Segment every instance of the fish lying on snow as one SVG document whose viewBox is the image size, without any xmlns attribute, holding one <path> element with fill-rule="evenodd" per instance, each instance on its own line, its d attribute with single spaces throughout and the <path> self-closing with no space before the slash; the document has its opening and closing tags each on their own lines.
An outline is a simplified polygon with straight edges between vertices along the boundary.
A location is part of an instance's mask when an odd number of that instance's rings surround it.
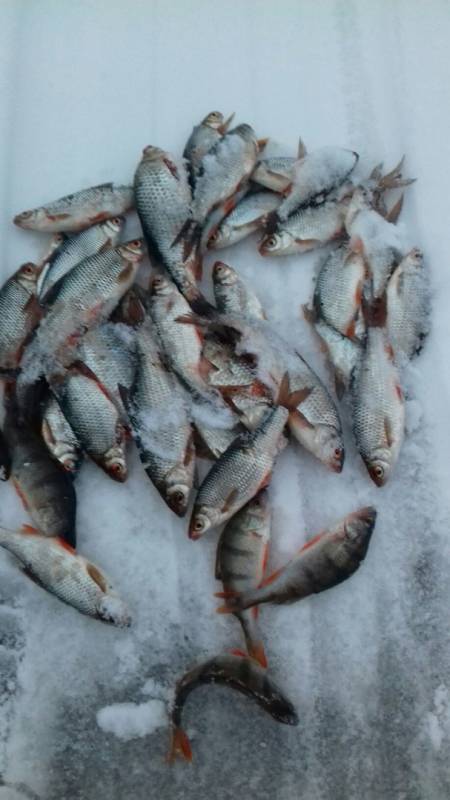
<svg viewBox="0 0 450 800">
<path fill-rule="evenodd" d="M 83 614 L 121 627 L 130 625 L 131 618 L 123 602 L 114 591 L 105 575 L 95 566 L 82 556 L 77 554 L 69 544 L 60 538 L 43 536 L 37 531 L 26 526 L 22 531 L 11 531 L 0 528 L 0 546 L 12 553 L 20 562 L 23 570 L 34 582 Z"/>
<path fill-rule="evenodd" d="M 42 310 L 39 305 L 36 294 L 40 267 L 30 262 L 22 265 L 4 284 L 0 290 L 0 370 L 15 369 L 19 364 L 25 343 L 40 320 L 42 315 Z"/>
<path fill-rule="evenodd" d="M 178 755 L 191 762 L 192 754 L 189 740 L 181 725 L 183 709 L 189 694 L 197 687 L 204 684 L 217 684 L 230 687 L 253 699 L 278 722 L 290 725 L 298 725 L 298 717 L 294 707 L 267 675 L 266 671 L 253 660 L 242 655 L 230 654 L 223 654 L 210 659 L 188 671 L 177 684 L 174 704 L 171 717 L 172 737 L 168 760 L 173 761 Z"/>
<path fill-rule="evenodd" d="M 258 587 L 262 581 L 267 560 L 270 535 L 271 514 L 266 491 L 263 490 L 229 521 L 221 535 L 217 548 L 215 577 L 222 581 L 225 597 L 230 592 L 242 593 Z M 248 612 L 244 611 L 236 614 L 242 626 L 249 655 L 257 660 L 264 667 L 268 666 L 257 620 L 257 610 Z"/>
<path fill-rule="evenodd" d="M 226 606 L 219 608 L 220 613 L 235 613 L 262 603 L 282 604 L 295 602 L 313 594 L 324 591 L 337 585 L 350 577 L 359 567 L 367 553 L 376 518 L 376 510 L 372 507 L 367 507 L 350 514 L 334 526 L 309 540 L 294 558 L 283 567 L 264 579 L 259 588 L 250 589 L 236 596 L 229 596 Z"/>
<path fill-rule="evenodd" d="M 269 157 L 259 160 L 252 175 L 252 181 L 274 192 L 282 193 L 286 191 L 292 182 L 294 167 L 297 161 L 304 158 L 307 153 L 305 145 L 301 138 L 299 140 L 297 157 L 275 156 Z"/>
<path fill-rule="evenodd" d="M 81 340 L 77 353 L 77 357 L 96 377 L 101 386 L 105 388 L 124 419 L 126 415 L 119 390 L 119 385 L 129 389 L 134 378 L 136 364 L 134 331 L 124 324 L 114 324 L 110 322 L 105 322 L 89 331 Z"/>
<path fill-rule="evenodd" d="M 234 314 L 241 315 L 258 319 L 265 319 L 265 314 L 262 305 L 254 292 L 246 286 L 244 282 L 233 268 L 221 261 L 217 261 L 214 265 L 212 273 L 215 300 L 218 311 L 222 314 Z"/>
<path fill-rule="evenodd" d="M 207 244 L 208 249 L 216 250 L 233 245 L 263 227 L 267 215 L 278 207 L 281 200 L 280 195 L 269 191 L 260 191 L 246 195 L 218 224 L 213 225 L 208 235 Z"/>
<path fill-rule="evenodd" d="M 430 299 L 429 278 L 423 264 L 423 254 L 418 248 L 413 248 L 402 260 L 396 268 L 388 282 L 387 291 L 387 328 L 388 338 L 396 356 L 402 356 L 409 359 L 419 352 L 429 329 Z"/>
<path fill-rule="evenodd" d="M 45 402 L 43 410 L 41 426 L 41 435 L 53 457 L 63 466 L 66 471 L 73 475 L 77 473 L 81 465 L 82 457 L 82 448 L 77 436 L 66 419 L 56 399 L 50 394 Z"/>
<path fill-rule="evenodd" d="M 334 377 L 336 394 L 340 400 L 349 389 L 353 372 L 358 364 L 361 357 L 363 345 L 345 336 L 329 325 L 313 310 L 303 305 L 303 312 L 305 319 L 312 327 L 319 340 L 322 351 L 326 354 L 329 366 Z"/>
<path fill-rule="evenodd" d="M 365 262 L 361 254 L 350 251 L 345 244 L 329 254 L 319 271 L 316 282 L 313 303 L 316 314 L 337 331 L 343 335 L 352 339 L 362 340 L 365 330 L 361 307 L 362 297 L 366 272 Z"/>
<path fill-rule="evenodd" d="M 107 219 L 118 216 L 130 209 L 134 203 L 133 190 L 132 186 L 125 186 L 112 183 L 104 183 L 63 197 L 53 202 L 38 208 L 26 211 L 15 216 L 14 223 L 21 228 L 53 233 L 64 232 L 76 232 Z"/>
<path fill-rule="evenodd" d="M 198 175 L 201 170 L 203 159 L 221 139 L 228 129 L 234 115 L 232 115 L 225 121 L 222 112 L 214 111 L 208 114 L 200 123 L 194 127 L 191 134 L 188 139 L 183 152 L 183 157 L 187 160 L 189 167 L 190 181 L 193 187 Z"/>
</svg>

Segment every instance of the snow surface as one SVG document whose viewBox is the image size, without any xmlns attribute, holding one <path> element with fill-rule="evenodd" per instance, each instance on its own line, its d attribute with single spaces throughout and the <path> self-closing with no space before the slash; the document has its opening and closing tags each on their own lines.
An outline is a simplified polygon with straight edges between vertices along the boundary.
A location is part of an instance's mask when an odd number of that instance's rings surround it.
<svg viewBox="0 0 450 800">
<path fill-rule="evenodd" d="M 187 540 L 185 522 L 170 515 L 132 451 L 128 483 L 116 485 L 92 464 L 85 464 L 77 481 L 79 548 L 109 575 L 133 613 L 134 626 L 121 631 L 81 616 L 22 577 L 7 554 L 0 554 L 0 766 L 6 785 L 0 785 L 0 800 L 102 800 L 145 799 L 224 800 L 243 795 L 260 800 L 444 800 L 450 794 L 449 477 L 449 224 L 450 148 L 448 107 L 450 18 L 447 0 L 423 3 L 406 0 L 295 0 L 213 3 L 208 0 L 138 0 L 4 1 L 0 5 L 0 242 L 3 279 L 22 262 L 45 253 L 47 238 L 12 227 L 13 214 L 82 187 L 109 180 L 128 182 L 144 146 L 153 143 L 180 154 L 193 125 L 215 108 L 252 124 L 260 137 L 271 135 L 293 156 L 299 134 L 310 149 L 330 144 L 355 149 L 368 169 L 382 159 L 389 169 L 406 152 L 407 173 L 419 179 L 407 192 L 400 224 L 409 244 L 423 247 L 433 280 L 433 326 L 423 353 L 406 372 L 408 433 L 394 476 L 383 490 L 371 485 L 349 435 L 343 475 L 333 474 L 293 444 L 281 454 L 270 493 L 273 509 L 272 566 L 282 563 L 307 537 L 362 504 L 375 503 L 380 514 L 367 558 L 359 572 L 339 587 L 287 608 L 265 608 L 260 617 L 272 674 L 298 708 L 300 727 L 280 726 L 244 698 L 223 688 L 205 687 L 192 694 L 185 709 L 185 725 L 192 738 L 194 763 L 169 768 L 164 760 L 168 737 L 163 727 L 127 742 L 98 727 L 97 716 L 105 707 L 164 698 L 187 666 L 241 641 L 239 624 L 213 612 L 215 532 L 194 543 Z M 258 257 L 254 239 L 220 253 L 255 287 L 273 325 L 326 376 L 323 357 L 298 308 L 310 299 L 316 254 L 280 259 Z M 9 527 L 27 520 L 11 485 L 2 485 L 0 521 Z M 125 239 L 138 233 L 136 221 L 128 221 Z M 153 696 L 149 679 L 165 690 L 159 698 Z"/>
</svg>

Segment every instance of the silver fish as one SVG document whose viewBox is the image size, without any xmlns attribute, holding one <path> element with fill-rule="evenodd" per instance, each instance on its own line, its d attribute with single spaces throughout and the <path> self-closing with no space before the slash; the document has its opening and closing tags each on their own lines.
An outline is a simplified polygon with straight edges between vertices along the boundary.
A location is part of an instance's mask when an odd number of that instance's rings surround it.
<svg viewBox="0 0 450 800">
<path fill-rule="evenodd" d="M 209 153 L 226 132 L 233 117 L 225 121 L 222 113 L 217 111 L 212 111 L 206 116 L 199 125 L 195 126 L 187 142 L 183 152 L 183 156 L 188 162 L 191 182 L 194 186 L 196 178 L 200 172 L 204 156 Z"/>
<path fill-rule="evenodd" d="M 329 366 L 334 376 L 336 394 L 340 400 L 348 390 L 353 372 L 358 364 L 362 351 L 362 344 L 346 337 L 330 326 L 312 310 L 303 305 L 303 311 L 305 319 L 312 327 L 320 342 L 322 351 L 326 354 Z"/>
<path fill-rule="evenodd" d="M 276 156 L 263 159 L 258 162 L 254 171 L 251 177 L 254 182 L 266 188 L 278 193 L 284 192 L 290 186 L 292 179 L 293 167 L 297 160 L 295 157 Z"/>
<path fill-rule="evenodd" d="M 265 314 L 262 306 L 259 300 L 253 291 L 246 286 L 242 278 L 239 277 L 235 270 L 223 262 L 217 261 L 214 265 L 212 273 L 215 299 L 217 307 L 220 313 L 241 315 L 258 319 L 265 319 Z"/>
<path fill-rule="evenodd" d="M 215 577 L 223 583 L 224 592 L 217 595 L 227 597 L 229 593 L 242 593 L 257 588 L 262 581 L 267 560 L 270 537 L 271 519 L 270 508 L 265 490 L 263 490 L 234 517 L 227 524 L 220 537 L 217 548 Z M 249 655 L 257 660 L 264 667 L 268 667 L 257 619 L 257 613 L 244 611 L 236 614 L 242 626 Z"/>
<path fill-rule="evenodd" d="M 361 305 L 366 269 L 363 257 L 359 254 L 353 253 L 344 245 L 329 253 L 317 276 L 313 301 L 314 307 L 317 313 L 326 323 L 345 336 L 361 340 L 364 335 L 365 327 L 362 315 Z"/>
<path fill-rule="evenodd" d="M 62 540 L 56 537 L 47 537 L 28 529 L 19 532 L 2 529 L 0 531 L 0 546 L 12 553 L 19 561 L 24 571 L 40 586 L 83 614 L 121 627 L 130 625 L 131 618 L 123 602 L 113 589 L 109 581 L 101 571 Z"/>
<path fill-rule="evenodd" d="M 52 253 L 50 260 L 45 265 L 39 279 L 39 298 L 45 302 L 45 296 L 58 280 L 66 274 L 79 262 L 92 255 L 117 245 L 121 231 L 125 221 L 123 217 L 117 217 L 93 226 L 73 236 L 64 238 L 56 252 Z"/>
<path fill-rule="evenodd" d="M 284 566 L 265 579 L 259 588 L 248 589 L 234 598 L 229 598 L 226 606 L 218 610 L 224 613 L 232 613 L 264 603 L 282 604 L 295 602 L 316 593 L 322 592 L 339 584 L 349 578 L 359 568 L 367 553 L 376 518 L 376 510 L 372 507 L 367 507 L 350 514 L 330 529 L 310 539 L 293 559 Z"/>
<path fill-rule="evenodd" d="M 396 357 L 400 355 L 409 359 L 419 352 L 429 329 L 430 298 L 429 285 L 429 279 L 423 265 L 423 253 L 415 247 L 404 257 L 389 279 L 387 290 L 387 331 L 389 340 L 394 350 Z"/>
<path fill-rule="evenodd" d="M 154 329 L 149 319 L 136 332 L 136 345 L 137 367 L 134 382 L 129 392 L 122 390 L 138 451 L 145 470 L 167 504 L 178 516 L 185 516 L 194 482 L 195 454 L 192 429 L 186 406 L 184 395 L 174 375 L 169 372 L 161 354 Z"/>
<path fill-rule="evenodd" d="M 274 230 L 266 233 L 260 243 L 259 250 L 261 255 L 279 256 L 307 252 L 327 244 L 343 236 L 345 232 L 344 224 L 347 208 L 347 202 L 338 198 L 331 198 L 320 205 L 305 207 L 293 212 L 287 220 L 278 222 Z"/>
<path fill-rule="evenodd" d="M 222 428 L 224 427 L 215 427 L 202 420 L 198 419 L 194 421 L 194 426 L 197 436 L 196 440 L 199 446 L 199 455 L 211 459 L 215 460 L 219 458 L 238 436 L 244 432 L 244 428 L 238 423 L 232 427 Z"/>
<path fill-rule="evenodd" d="M 42 316 L 42 311 L 36 297 L 37 284 L 40 268 L 32 263 L 25 263 L 7 281 L 0 290 L 0 370 L 16 369 L 20 361 L 25 343 Z"/>
<path fill-rule="evenodd" d="M 208 237 L 207 248 L 215 250 L 230 246 L 238 242 L 263 227 L 267 214 L 275 210 L 280 205 L 280 196 L 271 191 L 261 191 L 248 194 L 231 210 L 229 214 L 216 225 L 212 227 Z"/>
<path fill-rule="evenodd" d="M 14 223 L 21 228 L 53 233 L 64 232 L 76 232 L 110 218 L 115 217 L 129 210 L 134 205 L 133 187 L 110 183 L 104 183 L 63 197 L 44 206 L 18 214 L 14 219 Z"/>
<path fill-rule="evenodd" d="M 78 349 L 77 358 L 91 370 L 103 387 L 104 386 L 125 420 L 126 414 L 119 389 L 119 385 L 129 390 L 134 378 L 136 365 L 135 342 L 134 330 L 124 324 L 107 322 L 91 330 L 82 338 Z"/>
<path fill-rule="evenodd" d="M 41 431 L 42 436 L 50 452 L 64 468 L 68 472 L 74 475 L 77 473 L 81 465 L 82 455 L 82 450 L 80 442 L 64 416 L 58 403 L 54 397 L 50 395 L 45 403 L 42 416 Z"/>
</svg>

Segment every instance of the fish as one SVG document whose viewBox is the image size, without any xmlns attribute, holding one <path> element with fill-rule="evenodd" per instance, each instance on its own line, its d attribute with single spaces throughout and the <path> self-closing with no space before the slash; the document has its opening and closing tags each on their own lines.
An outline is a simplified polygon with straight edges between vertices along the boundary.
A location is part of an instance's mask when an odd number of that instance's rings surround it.
<svg viewBox="0 0 450 800">
<path fill-rule="evenodd" d="M 131 623 L 131 618 L 125 605 L 100 569 L 76 552 L 65 540 L 55 536 L 49 537 L 26 525 L 21 531 L 11 531 L 0 528 L 0 546 L 12 554 L 18 559 L 25 574 L 41 587 L 83 614 L 120 627 L 128 627 Z"/>
<path fill-rule="evenodd" d="M 217 595 L 226 597 L 228 592 L 244 592 L 257 588 L 262 581 L 267 560 L 271 529 L 271 514 L 266 490 L 263 490 L 229 521 L 221 534 L 217 548 L 215 577 L 223 583 L 224 592 Z M 257 619 L 257 613 L 245 611 L 236 615 L 242 627 L 249 655 L 257 660 L 263 667 L 267 667 L 267 661 Z"/>
<path fill-rule="evenodd" d="M 118 385 L 130 389 L 135 373 L 136 365 L 135 342 L 135 331 L 127 325 L 119 323 L 105 322 L 89 331 L 81 339 L 77 353 L 77 359 L 91 370 L 99 382 L 107 391 L 120 413 L 123 422 L 127 417 Z"/>
<path fill-rule="evenodd" d="M 65 275 L 79 262 L 92 255 L 117 245 L 125 221 L 123 217 L 115 217 L 84 230 L 79 233 L 69 237 L 64 237 L 56 252 L 52 253 L 50 258 L 45 265 L 39 279 L 38 287 L 40 300 L 45 303 L 45 297 L 58 280 Z"/>
<path fill-rule="evenodd" d="M 76 547 L 76 495 L 71 477 L 56 460 L 51 457 L 44 442 L 36 432 L 30 420 L 24 418 L 18 407 L 14 387 L 8 384 L 5 393 L 5 403 L 6 411 L 4 431 L 11 459 L 11 480 L 22 503 L 35 525 L 44 536 L 62 538 L 72 547 Z"/>
<path fill-rule="evenodd" d="M 358 450 L 374 483 L 380 487 L 386 483 L 398 458 L 404 436 L 405 420 L 405 404 L 398 369 L 394 362 L 394 353 L 384 327 L 386 317 L 377 310 L 377 315 L 371 316 L 371 310 L 363 307 L 368 325 L 365 345 L 358 363 L 353 372 L 350 390 L 354 436 Z"/>
<path fill-rule="evenodd" d="M 6 438 L 0 428 L 0 480 L 5 481 L 9 480 L 11 469 L 11 458 Z"/>
<path fill-rule="evenodd" d="M 205 684 L 218 684 L 228 686 L 253 699 L 278 722 L 290 725 L 298 725 L 298 716 L 292 704 L 267 675 L 266 671 L 255 661 L 242 655 L 225 653 L 214 657 L 188 671 L 176 685 L 175 696 L 171 717 L 171 743 L 168 759 L 171 763 L 178 755 L 191 762 L 192 752 L 189 740 L 181 726 L 183 709 L 189 695 L 197 686 Z"/>
<path fill-rule="evenodd" d="M 253 364 L 249 363 L 244 357 L 237 356 L 232 346 L 228 343 L 219 340 L 212 336 L 209 336 L 204 339 L 202 354 L 210 366 L 207 377 L 208 382 L 211 387 L 214 387 L 227 394 L 237 388 L 252 386 L 257 379 L 256 371 Z"/>
<path fill-rule="evenodd" d="M 345 244 L 328 255 L 319 271 L 316 282 L 313 300 L 313 304 L 318 316 L 337 331 L 347 337 L 361 341 L 364 337 L 365 327 L 362 313 L 361 304 L 366 274 L 366 268 L 364 260 L 361 254 L 349 251 Z"/>
<path fill-rule="evenodd" d="M 315 151 L 308 153 L 293 166 L 292 179 L 287 195 L 276 211 L 276 218 L 280 221 L 287 221 L 292 214 L 302 207 L 322 202 L 333 191 L 339 188 L 349 177 L 356 165 L 360 155 L 354 151 L 332 146 L 319 148 Z"/>
<path fill-rule="evenodd" d="M 14 224 L 21 228 L 52 233 L 62 232 L 66 233 L 77 232 L 110 218 L 117 217 L 132 208 L 134 204 L 133 187 L 116 184 L 110 182 L 91 187 L 63 197 L 53 202 L 40 207 L 17 214 L 14 218 Z"/>
<path fill-rule="evenodd" d="M 37 284 L 40 268 L 34 264 L 29 262 L 20 266 L 18 270 L 5 282 L 0 290 L 0 371 L 16 370 L 20 362 L 25 345 L 41 318 L 42 312 L 36 296 Z"/>
<path fill-rule="evenodd" d="M 292 213 L 287 220 L 278 221 L 273 229 L 264 235 L 259 245 L 259 253 L 263 256 L 280 256 L 308 252 L 334 241 L 344 236 L 345 232 L 345 221 L 347 206 L 347 200 L 334 197 L 317 206 L 302 207 Z"/>
<path fill-rule="evenodd" d="M 50 453 L 63 467 L 67 472 L 74 476 L 76 475 L 80 468 L 82 460 L 82 447 L 76 435 L 68 422 L 64 416 L 58 403 L 54 397 L 50 394 L 45 402 L 43 410 L 41 426 L 41 435 Z"/>
<path fill-rule="evenodd" d="M 152 322 L 148 318 L 136 332 L 136 353 L 137 365 L 135 377 L 130 389 L 120 388 L 130 421 L 132 431 L 144 469 L 166 503 L 173 512 L 181 517 L 185 515 L 193 487 L 195 462 L 195 450 L 193 442 L 193 433 L 184 394 L 175 376 L 167 369 Z"/>
<path fill-rule="evenodd" d="M 194 504 L 189 527 L 189 538 L 196 540 L 205 534 L 208 530 L 221 524 L 229 519 L 235 514 L 262 489 L 269 484 L 274 463 L 281 448 L 281 438 L 289 417 L 289 410 L 282 404 L 270 410 L 260 426 L 254 431 L 243 434 L 237 438 L 213 465 L 200 487 Z M 285 377 L 278 399 L 293 409 L 300 398 L 297 393 L 290 394 L 287 379 Z"/>
<path fill-rule="evenodd" d="M 143 257 L 142 240 L 133 240 L 101 253 L 94 254 L 78 264 L 55 285 L 47 297 L 48 310 L 46 314 L 24 354 L 21 365 L 21 373 L 18 383 L 22 386 L 33 383 L 41 374 L 53 374 L 56 367 L 68 367 L 76 357 L 76 351 L 80 338 L 91 328 L 106 320 L 134 281 Z"/>
<path fill-rule="evenodd" d="M 423 253 L 417 248 L 413 248 L 402 260 L 395 269 L 387 284 L 387 334 L 394 351 L 395 356 L 410 359 L 419 352 L 429 331 L 430 302 L 429 279 L 423 264 Z"/>
<path fill-rule="evenodd" d="M 269 191 L 258 191 L 246 195 L 237 204 L 218 224 L 213 225 L 207 240 L 207 249 L 216 250 L 233 245 L 250 235 L 264 226 L 267 214 L 275 210 L 280 204 L 280 195 Z"/>
<path fill-rule="evenodd" d="M 216 261 L 213 267 L 212 276 L 213 280 L 214 294 L 217 308 L 220 314 L 239 314 L 259 319 L 265 319 L 265 313 L 261 303 L 253 291 L 246 286 L 243 280 L 233 268 L 221 261 Z"/>
<path fill-rule="evenodd" d="M 201 169 L 204 156 L 209 153 L 226 132 L 234 115 L 225 121 L 222 112 L 214 111 L 208 114 L 201 122 L 200 124 L 195 126 L 185 146 L 183 153 L 183 157 L 188 162 L 191 186 L 194 186 L 197 177 Z"/>
<path fill-rule="evenodd" d="M 341 399 L 348 390 L 351 382 L 353 372 L 358 364 L 361 356 L 363 345 L 345 336 L 326 323 L 313 309 L 303 306 L 303 313 L 306 320 L 312 327 L 319 340 L 322 351 L 326 354 L 329 367 L 333 373 L 337 397 Z"/>
<path fill-rule="evenodd" d="M 288 189 L 292 181 L 293 167 L 297 160 L 295 157 L 283 156 L 275 156 L 262 159 L 258 162 L 251 177 L 252 181 L 274 192 L 281 193 Z"/>
<path fill-rule="evenodd" d="M 195 311 L 206 314 L 211 307 L 198 288 L 197 281 L 201 276 L 201 260 L 196 248 L 187 253 L 182 241 L 173 244 L 180 230 L 190 216 L 192 196 L 186 168 L 184 162 L 176 159 L 168 152 L 153 146 L 149 146 L 144 149 L 142 158 L 136 170 L 134 181 L 136 207 L 142 226 L 150 257 L 154 266 L 164 269 Z"/>
<path fill-rule="evenodd" d="M 334 587 L 352 576 L 360 566 L 367 554 L 377 515 L 375 508 L 365 507 L 348 515 L 332 527 L 310 539 L 288 563 L 264 579 L 261 585 L 229 598 L 226 605 L 218 609 L 219 613 L 232 613 L 251 608 L 263 603 L 280 604 L 288 604 Z"/>
<path fill-rule="evenodd" d="M 108 392 L 99 382 L 97 378 L 86 366 L 79 362 L 74 364 L 64 372 L 49 377 L 49 385 L 65 417 L 72 428 L 84 451 L 115 481 L 124 482 L 127 477 L 127 467 L 125 449 L 125 428 L 121 420 L 119 411 Z"/>
<path fill-rule="evenodd" d="M 244 428 L 238 422 L 231 427 L 226 428 L 213 426 L 200 419 L 194 420 L 194 429 L 196 436 L 196 449 L 199 456 L 214 460 L 218 459 L 232 443 L 236 438 L 244 432 Z"/>
</svg>

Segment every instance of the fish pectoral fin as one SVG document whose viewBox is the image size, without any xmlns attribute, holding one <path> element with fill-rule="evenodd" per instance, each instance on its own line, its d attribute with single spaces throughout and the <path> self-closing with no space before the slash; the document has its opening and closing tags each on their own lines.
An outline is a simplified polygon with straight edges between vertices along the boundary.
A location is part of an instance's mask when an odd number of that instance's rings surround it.
<svg viewBox="0 0 450 800">
<path fill-rule="evenodd" d="M 60 537 L 56 537 L 55 539 L 55 543 L 57 543 L 60 547 L 64 549 L 68 552 L 72 554 L 76 554 L 76 551 L 74 547 L 67 542 L 64 538 Z"/>
<path fill-rule="evenodd" d="M 249 646 L 249 653 L 250 657 L 259 663 L 262 668 L 267 669 L 268 663 L 263 643 L 260 641 L 254 642 Z M 252 610 L 258 608 L 256 605 Z"/>
<path fill-rule="evenodd" d="M 133 275 L 134 271 L 134 266 L 132 262 L 127 262 L 121 271 L 118 276 L 117 281 L 120 284 L 128 282 Z"/>
<path fill-rule="evenodd" d="M 304 142 L 300 136 L 298 142 L 297 155 L 297 159 L 299 160 L 304 158 L 307 154 L 307 148 Z"/>
<path fill-rule="evenodd" d="M 69 213 L 49 214 L 47 212 L 47 219 L 51 220 L 52 221 L 58 221 L 62 220 L 69 219 L 71 215 Z"/>
<path fill-rule="evenodd" d="M 258 588 L 262 588 L 270 584 L 275 581 L 282 572 L 284 568 L 279 568 L 269 575 L 262 580 L 259 585 Z"/>
<path fill-rule="evenodd" d="M 180 181 L 180 175 L 177 167 L 175 163 L 170 159 L 168 157 L 164 157 L 162 160 L 163 162 L 169 170 L 170 172 L 177 181 Z"/>
<path fill-rule="evenodd" d="M 39 532 L 40 533 L 38 529 L 28 524 L 23 524 L 20 529 L 21 532 L 25 534 L 32 535 L 39 535 Z"/>
<path fill-rule="evenodd" d="M 391 223 L 396 224 L 398 220 L 403 206 L 404 198 L 403 192 L 400 197 L 387 213 L 384 218 Z"/>
<path fill-rule="evenodd" d="M 290 412 L 289 419 L 301 428 L 308 429 L 313 429 L 314 425 L 307 420 L 307 419 L 298 408 Z"/>
<path fill-rule="evenodd" d="M 296 243 L 310 248 L 313 249 L 319 245 L 320 244 L 319 240 L 315 239 L 296 238 L 295 241 Z"/>
<path fill-rule="evenodd" d="M 236 591 L 232 590 L 225 590 L 223 591 L 214 593 L 214 597 L 216 597 L 220 599 L 224 599 L 233 598 L 237 597 L 240 594 Z M 217 578 L 217 573 L 216 576 Z"/>
<path fill-rule="evenodd" d="M 95 565 L 87 561 L 86 568 L 88 574 L 94 582 L 98 585 L 102 592 L 106 593 L 108 588 L 105 578 Z"/>
<path fill-rule="evenodd" d="M 258 151 L 261 152 L 264 150 L 267 145 L 269 141 L 269 137 L 264 137 L 266 138 L 261 138 L 257 140 Z"/>
<path fill-rule="evenodd" d="M 386 440 L 388 447 L 391 447 L 394 441 L 394 439 L 392 433 L 392 427 L 390 421 L 386 416 L 384 419 L 384 429 Z"/>
<path fill-rule="evenodd" d="M 238 490 L 237 488 L 233 488 L 227 497 L 224 504 L 222 508 L 222 512 L 226 512 L 230 510 L 232 507 L 238 495 Z"/>
<path fill-rule="evenodd" d="M 98 387 L 102 392 L 115 407 L 116 403 L 115 399 L 105 385 L 99 379 L 95 373 L 81 360 L 76 360 L 78 361 L 73 362 L 69 369 L 69 371 L 75 372 L 95 382 Z"/>
<path fill-rule="evenodd" d="M 238 648 L 233 648 L 229 651 L 231 655 L 232 655 L 243 658 L 248 658 L 248 654 L 244 651 Z"/>
</svg>

